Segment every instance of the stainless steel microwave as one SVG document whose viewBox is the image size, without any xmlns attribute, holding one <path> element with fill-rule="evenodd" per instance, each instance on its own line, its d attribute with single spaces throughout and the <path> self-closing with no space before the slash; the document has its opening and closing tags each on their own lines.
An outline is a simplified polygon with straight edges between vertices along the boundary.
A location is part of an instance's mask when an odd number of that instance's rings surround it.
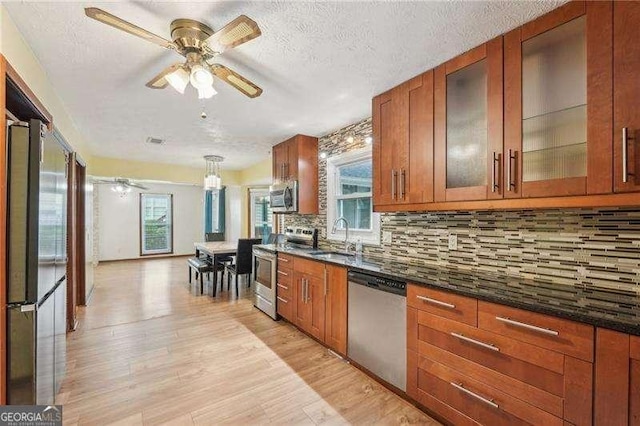
<svg viewBox="0 0 640 426">
<path fill-rule="evenodd" d="M 292 213 L 298 211 L 298 188 L 297 181 L 286 182 L 270 186 L 270 202 L 271 208 L 274 213 Z"/>
</svg>

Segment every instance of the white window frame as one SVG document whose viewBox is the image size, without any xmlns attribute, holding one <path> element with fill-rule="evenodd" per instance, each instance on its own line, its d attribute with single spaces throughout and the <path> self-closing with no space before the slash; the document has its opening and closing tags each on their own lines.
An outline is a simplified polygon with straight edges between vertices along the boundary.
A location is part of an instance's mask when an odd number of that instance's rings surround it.
<svg viewBox="0 0 640 426">
<path fill-rule="evenodd" d="M 165 254 L 173 254 L 173 232 L 174 228 L 173 217 L 173 194 L 144 193 L 140 193 L 140 255 L 143 256 Z M 168 200 L 168 205 L 169 207 L 166 220 L 168 224 L 167 235 L 167 239 L 168 247 L 163 249 L 149 250 L 145 248 L 146 235 L 145 226 L 145 216 L 144 218 L 147 197 L 162 197 Z"/>
<path fill-rule="evenodd" d="M 344 241 L 345 237 L 345 229 L 339 229 L 332 235 L 333 224 L 337 218 L 337 208 L 336 204 L 338 188 L 337 170 L 339 167 L 354 163 L 372 159 L 372 151 L 370 147 L 354 150 L 331 157 L 327 159 L 327 210 L 326 239 L 333 241 Z M 349 241 L 355 243 L 359 238 L 365 245 L 380 245 L 381 228 L 380 223 L 381 221 L 379 213 L 372 212 L 371 221 L 371 230 L 357 230 L 349 229 Z"/>
</svg>

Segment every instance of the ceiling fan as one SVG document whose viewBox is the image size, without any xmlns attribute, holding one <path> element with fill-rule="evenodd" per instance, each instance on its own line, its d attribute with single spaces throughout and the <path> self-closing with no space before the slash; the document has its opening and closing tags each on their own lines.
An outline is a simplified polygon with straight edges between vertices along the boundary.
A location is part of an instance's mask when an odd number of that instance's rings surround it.
<svg viewBox="0 0 640 426">
<path fill-rule="evenodd" d="M 112 185 L 111 189 L 116 192 L 122 195 L 126 195 L 127 193 L 131 192 L 132 188 L 135 188 L 143 190 L 148 190 L 149 188 L 145 186 L 135 182 L 129 179 L 125 178 L 116 177 L 111 179 L 97 179 L 93 181 L 96 184 L 108 184 Z"/>
<path fill-rule="evenodd" d="M 145 86 L 155 89 L 162 89 L 170 85 L 179 92 L 183 94 L 189 82 L 198 92 L 199 99 L 210 98 L 217 93 L 212 85 L 214 76 L 226 82 L 250 98 L 255 98 L 261 95 L 262 89 L 250 81 L 229 68 L 217 63 L 211 64 L 207 61 L 222 54 L 226 50 L 237 46 L 260 36 L 261 32 L 256 22 L 244 15 L 241 15 L 216 32 L 205 24 L 191 19 L 175 19 L 170 26 L 172 42 L 98 8 L 85 8 L 85 14 L 91 18 L 171 50 L 175 51 L 186 58 L 185 62 L 172 65 L 161 72 L 148 82 Z"/>
</svg>

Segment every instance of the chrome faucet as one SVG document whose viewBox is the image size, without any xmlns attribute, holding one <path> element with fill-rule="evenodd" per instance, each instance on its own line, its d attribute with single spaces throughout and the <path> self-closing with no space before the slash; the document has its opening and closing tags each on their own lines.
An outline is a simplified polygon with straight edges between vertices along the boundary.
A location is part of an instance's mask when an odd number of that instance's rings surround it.
<svg viewBox="0 0 640 426">
<path fill-rule="evenodd" d="M 336 233 L 338 223 L 342 221 L 345 225 L 345 252 L 348 253 L 350 248 L 351 244 L 348 239 L 349 235 L 349 223 L 345 217 L 341 216 L 334 221 L 333 227 L 331 233 L 334 234 Z"/>
</svg>

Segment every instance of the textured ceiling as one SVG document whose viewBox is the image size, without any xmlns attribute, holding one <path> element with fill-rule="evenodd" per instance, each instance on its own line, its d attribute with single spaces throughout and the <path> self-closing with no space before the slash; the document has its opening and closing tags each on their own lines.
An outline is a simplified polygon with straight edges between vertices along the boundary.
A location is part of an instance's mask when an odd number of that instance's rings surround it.
<svg viewBox="0 0 640 426">
<path fill-rule="evenodd" d="M 242 2 L 123 2 L 101 3 L 60 2 L 5 3 L 6 8 L 45 69 L 56 90 L 96 155 L 203 167 L 202 155 L 217 154 L 226 157 L 225 169 L 244 168 L 266 157 L 271 146 L 297 133 L 319 136 L 370 115 L 371 97 L 407 79 L 558 6 L 562 1 L 458 2 L 308 2 L 276 1 Z M 217 29 L 243 13 L 257 21 L 262 30 L 263 36 L 224 54 L 218 61 L 247 77 L 265 89 L 262 96 L 252 101 L 220 81 L 215 85 L 219 93 L 210 100 L 199 101 L 193 88 L 182 96 L 170 88 L 153 91 L 143 85 L 164 67 L 181 60 L 179 55 L 85 17 L 83 7 L 99 7 L 169 39 L 169 23 L 176 18 L 197 19 Z M 167 139 L 164 146 L 151 146 L 144 143 L 148 136 Z M 204 120 L 199 117 L 203 107 L 209 116 Z"/>
</svg>

